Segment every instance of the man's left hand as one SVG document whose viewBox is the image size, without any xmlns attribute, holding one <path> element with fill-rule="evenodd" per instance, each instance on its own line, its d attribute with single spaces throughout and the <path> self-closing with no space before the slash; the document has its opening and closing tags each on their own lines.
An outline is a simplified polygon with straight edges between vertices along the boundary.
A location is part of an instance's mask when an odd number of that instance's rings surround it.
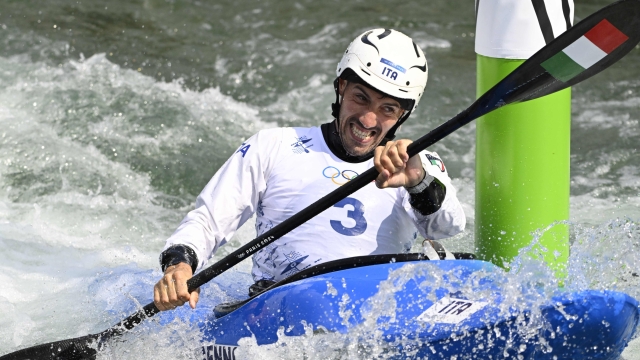
<svg viewBox="0 0 640 360">
<path fill-rule="evenodd" d="M 374 164 L 380 175 L 375 180 L 377 188 L 397 187 L 404 186 L 408 188 L 418 185 L 425 175 L 421 160 L 418 154 L 410 158 L 407 152 L 407 148 L 413 141 L 405 139 L 396 141 L 389 141 L 383 146 L 379 146 L 375 149 L 374 158 Z"/>
</svg>

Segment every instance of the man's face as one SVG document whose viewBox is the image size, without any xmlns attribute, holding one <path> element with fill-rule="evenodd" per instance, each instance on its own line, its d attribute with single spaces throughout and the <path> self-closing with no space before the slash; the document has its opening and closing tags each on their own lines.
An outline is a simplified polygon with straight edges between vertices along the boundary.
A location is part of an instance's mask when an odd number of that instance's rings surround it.
<svg viewBox="0 0 640 360">
<path fill-rule="evenodd" d="M 342 143 L 347 153 L 353 156 L 362 156 L 374 150 L 377 145 L 381 142 L 386 134 L 397 122 L 403 113 L 403 109 L 397 101 L 361 84 L 349 82 L 339 79 L 339 92 L 343 97 L 339 117 L 339 132 Z"/>
</svg>

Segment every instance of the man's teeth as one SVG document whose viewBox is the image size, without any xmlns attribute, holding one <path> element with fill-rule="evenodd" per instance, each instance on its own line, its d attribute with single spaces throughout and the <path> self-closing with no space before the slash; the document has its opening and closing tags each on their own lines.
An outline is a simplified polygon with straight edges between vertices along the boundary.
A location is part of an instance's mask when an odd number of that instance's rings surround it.
<svg viewBox="0 0 640 360">
<path fill-rule="evenodd" d="M 355 135 L 362 140 L 365 140 L 372 136 L 372 132 L 367 132 L 361 131 L 354 126 L 352 124 L 352 130 Z"/>
</svg>

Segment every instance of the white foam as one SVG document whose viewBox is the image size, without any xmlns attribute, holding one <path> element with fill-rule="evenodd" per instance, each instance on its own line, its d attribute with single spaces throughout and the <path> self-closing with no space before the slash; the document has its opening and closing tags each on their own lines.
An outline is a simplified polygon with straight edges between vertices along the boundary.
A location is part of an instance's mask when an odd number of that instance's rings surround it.
<svg viewBox="0 0 640 360">
<path fill-rule="evenodd" d="M 627 348 L 623 351 L 621 359 L 624 360 L 640 360 L 640 337 L 637 337 L 629 343 Z"/>
<path fill-rule="evenodd" d="M 410 36 L 414 41 L 423 51 L 427 52 L 430 48 L 439 49 L 450 49 L 452 45 L 449 41 L 444 39 L 438 38 L 423 31 L 412 32 Z"/>
<path fill-rule="evenodd" d="M 0 330 L 0 353 L 24 346 L 101 331 L 124 317 L 129 305 L 123 300 L 132 292 L 148 302 L 157 273 L 145 278 L 144 284 L 139 285 L 139 267 L 158 269 L 157 256 L 167 237 L 192 205 L 179 199 L 178 207 L 164 207 L 160 201 L 170 201 L 172 197 L 155 189 L 149 174 L 132 169 L 127 154 L 133 152 L 147 152 L 140 159 L 153 159 L 154 153 L 177 151 L 183 146 L 202 143 L 197 138 L 217 133 L 217 148 L 231 150 L 252 132 L 273 125 L 260 121 L 256 108 L 236 101 L 214 89 L 197 92 L 184 89 L 180 82 L 160 83 L 133 70 L 123 69 L 107 60 L 103 53 L 81 61 L 69 61 L 58 67 L 30 61 L 26 57 L 0 58 L 0 70 L 4 86 L 0 91 L 0 143 L 0 217 L 0 234 L 3 280 L 0 317 L 8 322 Z M 159 120 L 155 134 L 138 130 L 155 118 L 140 121 L 153 110 L 152 103 L 176 114 L 163 130 Z M 94 293 L 96 283 L 113 284 L 110 290 Z M 116 312 L 104 314 L 110 308 Z"/>
</svg>

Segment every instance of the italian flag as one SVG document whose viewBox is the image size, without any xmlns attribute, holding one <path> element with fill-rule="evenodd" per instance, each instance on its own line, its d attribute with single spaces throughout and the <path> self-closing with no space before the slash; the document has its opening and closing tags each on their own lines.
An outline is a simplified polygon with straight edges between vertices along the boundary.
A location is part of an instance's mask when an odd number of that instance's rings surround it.
<svg viewBox="0 0 640 360">
<path fill-rule="evenodd" d="M 602 59 L 626 41 L 629 38 L 608 21 L 605 18 L 577 40 L 555 55 L 543 62 L 541 66 L 555 78 L 564 82 L 567 82 L 587 69 Z"/>
</svg>

